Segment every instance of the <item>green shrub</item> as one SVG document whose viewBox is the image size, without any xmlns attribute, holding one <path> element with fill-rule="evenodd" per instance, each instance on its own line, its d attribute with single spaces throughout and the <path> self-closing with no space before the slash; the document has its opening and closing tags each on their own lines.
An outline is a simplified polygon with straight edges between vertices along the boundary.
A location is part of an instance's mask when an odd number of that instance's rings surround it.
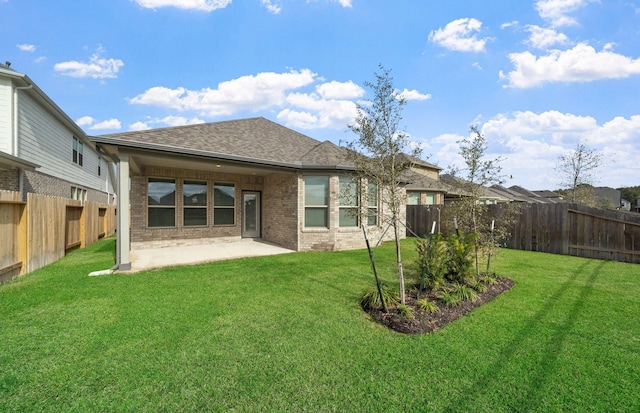
<svg viewBox="0 0 640 413">
<path fill-rule="evenodd" d="M 398 295 L 386 285 L 382 284 L 380 289 L 382 294 L 382 302 L 376 285 L 370 286 L 362 295 L 360 301 L 362 308 L 366 310 L 379 309 L 386 307 L 389 308 L 389 306 L 394 305 L 398 302 Z M 383 300 L 385 305 L 383 307 Z"/>
<path fill-rule="evenodd" d="M 463 301 L 460 297 L 452 292 L 449 288 L 443 288 L 436 293 L 438 297 L 447 307 L 451 307 L 459 305 Z"/>
<path fill-rule="evenodd" d="M 451 287 L 451 293 L 456 296 L 460 298 L 461 301 L 476 301 L 479 297 L 477 292 L 473 289 L 467 285 L 463 284 L 456 284 Z"/>
<path fill-rule="evenodd" d="M 413 311 L 411 307 L 405 304 L 398 304 L 397 307 L 398 314 L 403 318 L 406 319 L 413 319 L 414 317 Z"/>
<path fill-rule="evenodd" d="M 449 282 L 462 284 L 470 278 L 475 277 L 474 262 L 475 242 L 477 237 L 475 233 L 467 235 L 461 233 L 458 235 L 453 235 L 447 238 L 448 263 L 448 269 L 445 278 Z"/>
<path fill-rule="evenodd" d="M 421 300 L 417 300 L 418 309 L 419 308 L 427 312 L 428 313 L 434 313 L 439 311 L 439 309 L 436 303 L 428 300 L 426 299 L 419 299 Z"/>
<path fill-rule="evenodd" d="M 480 283 L 481 282 L 487 285 L 493 285 L 497 284 L 497 278 L 493 276 L 486 274 L 479 276 Z"/>
<path fill-rule="evenodd" d="M 443 284 L 445 274 L 448 272 L 448 258 L 447 243 L 441 234 L 436 234 L 432 240 L 424 239 L 419 239 L 417 245 L 418 255 L 418 259 L 421 268 L 424 272 L 424 286 L 429 289 L 434 289 Z"/>
<path fill-rule="evenodd" d="M 471 288 L 480 293 L 482 293 L 486 292 L 488 288 L 486 284 L 479 280 L 474 280 L 470 285 Z"/>
<path fill-rule="evenodd" d="M 473 281 L 476 276 L 474 266 L 475 243 L 477 238 L 475 234 L 466 235 L 462 234 L 454 234 L 445 239 L 442 235 L 438 234 L 431 239 L 419 239 L 417 243 L 418 260 L 422 273 L 421 285 L 432 290 L 448 283 L 455 283 L 462 284 Z"/>
</svg>

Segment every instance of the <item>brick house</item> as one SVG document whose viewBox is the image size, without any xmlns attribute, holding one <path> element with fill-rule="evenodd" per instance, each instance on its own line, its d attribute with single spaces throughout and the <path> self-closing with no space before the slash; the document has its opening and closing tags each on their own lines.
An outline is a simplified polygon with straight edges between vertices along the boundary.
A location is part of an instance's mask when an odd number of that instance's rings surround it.
<svg viewBox="0 0 640 413">
<path fill-rule="evenodd" d="M 20 192 L 25 201 L 27 193 L 32 193 L 104 203 L 115 203 L 114 181 L 115 177 L 109 165 L 110 159 L 99 154 L 82 129 L 25 74 L 17 72 L 7 65 L 0 64 L 0 190 Z"/>
<path fill-rule="evenodd" d="M 117 268 L 124 271 L 130 268 L 130 250 L 159 246 L 190 243 L 204 243 L 217 238 L 229 239 L 256 238 L 297 251 L 356 249 L 366 246 L 360 226 L 364 221 L 372 237 L 383 235 L 390 239 L 394 231 L 384 231 L 389 222 L 376 183 L 359 181 L 354 175 L 355 169 L 345 156 L 346 150 L 327 141 L 321 142 L 263 118 L 245 119 L 122 133 L 92 137 L 98 148 L 111 156 L 118 166 L 118 217 Z"/>
<path fill-rule="evenodd" d="M 443 169 L 438 166 L 403 153 L 396 159 L 400 163 L 408 164 L 408 168 L 403 173 L 404 180 L 406 181 L 407 205 L 444 205 L 445 195 L 452 188 L 440 181 L 440 173 Z"/>
</svg>

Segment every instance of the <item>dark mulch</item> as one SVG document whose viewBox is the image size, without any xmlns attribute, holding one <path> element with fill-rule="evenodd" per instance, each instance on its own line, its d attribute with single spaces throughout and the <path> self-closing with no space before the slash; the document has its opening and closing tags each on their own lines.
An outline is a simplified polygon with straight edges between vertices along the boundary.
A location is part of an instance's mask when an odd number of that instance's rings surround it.
<svg viewBox="0 0 640 413">
<path fill-rule="evenodd" d="M 486 293 L 478 293 L 479 299 L 475 301 L 466 301 L 457 306 L 449 307 L 438 301 L 434 294 L 430 292 L 421 294 L 420 298 L 425 298 L 438 304 L 439 311 L 432 313 L 428 313 L 417 307 L 416 303 L 417 299 L 416 296 L 417 290 L 406 293 L 406 303 L 413 311 L 414 319 L 407 319 L 400 316 L 395 309 L 389 309 L 389 313 L 385 313 L 381 310 L 373 310 L 369 312 L 373 319 L 391 329 L 398 332 L 408 334 L 416 334 L 429 333 L 434 331 L 464 315 L 473 309 L 480 306 L 506 291 L 510 290 L 514 284 L 512 280 L 508 278 L 498 278 L 496 284 L 488 285 Z"/>
</svg>

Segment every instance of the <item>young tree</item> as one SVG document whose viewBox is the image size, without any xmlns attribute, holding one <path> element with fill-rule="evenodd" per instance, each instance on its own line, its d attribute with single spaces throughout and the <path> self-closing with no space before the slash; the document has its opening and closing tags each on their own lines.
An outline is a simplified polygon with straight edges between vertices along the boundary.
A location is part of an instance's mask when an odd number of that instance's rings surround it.
<svg viewBox="0 0 640 413">
<path fill-rule="evenodd" d="M 461 227 L 468 232 L 478 233 L 479 214 L 483 209 L 479 202 L 485 187 L 503 182 L 502 168 L 499 164 L 503 159 L 499 157 L 492 159 L 485 159 L 487 147 L 485 136 L 481 133 L 476 125 L 472 125 L 470 129 L 471 135 L 457 142 L 460 146 L 460 154 L 464 161 L 466 168 L 451 167 L 450 174 L 455 178 L 450 182 L 462 195 L 457 205 L 458 220 Z"/>
<path fill-rule="evenodd" d="M 375 74 L 375 82 L 365 82 L 365 86 L 369 88 L 374 95 L 371 101 L 357 105 L 357 115 L 354 123 L 347 127 L 357 135 L 356 140 L 347 144 L 350 153 L 350 157 L 360 175 L 369 182 L 375 182 L 381 195 L 381 203 L 390 213 L 392 217 L 390 223 L 393 227 L 396 247 L 397 269 L 400 287 L 400 302 L 405 305 L 405 294 L 404 279 L 400 243 L 399 216 L 406 203 L 402 174 L 410 165 L 398 161 L 398 156 L 403 153 L 408 153 L 412 156 L 419 157 L 420 153 L 419 149 L 409 149 L 409 141 L 405 132 L 400 129 L 400 123 L 402 119 L 402 110 L 406 103 L 405 98 L 394 88 L 390 71 L 379 65 L 380 72 Z"/>
<path fill-rule="evenodd" d="M 595 171 L 600 167 L 603 157 L 601 153 L 581 142 L 576 144 L 575 148 L 562 155 L 558 159 L 558 164 L 555 169 L 563 175 L 563 185 L 567 190 L 568 198 L 569 202 L 588 204 L 593 196 L 593 189 L 592 185 L 595 179 Z"/>
<path fill-rule="evenodd" d="M 485 136 L 481 133 L 477 126 L 473 125 L 470 128 L 471 135 L 457 142 L 460 146 L 460 152 L 465 164 L 465 168 L 451 167 L 450 174 L 453 178 L 448 182 L 460 195 L 460 199 L 452 203 L 446 208 L 446 221 L 449 226 L 454 221 L 463 234 L 475 234 L 476 256 L 476 273 L 479 273 L 477 251 L 484 248 L 493 249 L 495 240 L 507 235 L 507 229 L 513 219 L 516 211 L 512 208 L 502 211 L 501 218 L 502 222 L 495 226 L 495 234 L 490 222 L 483 222 L 483 218 L 487 216 L 487 206 L 480 203 L 486 186 L 503 183 L 502 168 L 499 164 L 503 158 L 486 159 L 487 144 Z"/>
</svg>

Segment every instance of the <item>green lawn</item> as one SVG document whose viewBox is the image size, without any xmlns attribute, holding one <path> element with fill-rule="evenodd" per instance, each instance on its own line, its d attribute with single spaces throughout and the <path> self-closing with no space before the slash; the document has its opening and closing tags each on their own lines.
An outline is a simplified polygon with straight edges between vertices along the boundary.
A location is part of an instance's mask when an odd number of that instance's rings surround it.
<svg viewBox="0 0 640 413">
<path fill-rule="evenodd" d="M 366 250 L 334 253 L 298 253 L 165 269 L 128 275 L 87 277 L 88 272 L 112 266 L 114 241 L 107 240 L 71 254 L 53 265 L 0 286 L 0 412 L 150 411 L 414 412 L 431 411 L 461 412 L 564 411 L 640 412 L 640 266 L 503 249 L 491 262 L 498 273 L 515 279 L 515 288 L 433 334 L 407 337 L 372 323 L 358 307 L 359 295 L 373 280 Z M 376 248 L 376 259 L 386 279 L 393 284 L 393 244 Z M 413 240 L 403 241 L 406 263 L 415 258 Z"/>
</svg>

